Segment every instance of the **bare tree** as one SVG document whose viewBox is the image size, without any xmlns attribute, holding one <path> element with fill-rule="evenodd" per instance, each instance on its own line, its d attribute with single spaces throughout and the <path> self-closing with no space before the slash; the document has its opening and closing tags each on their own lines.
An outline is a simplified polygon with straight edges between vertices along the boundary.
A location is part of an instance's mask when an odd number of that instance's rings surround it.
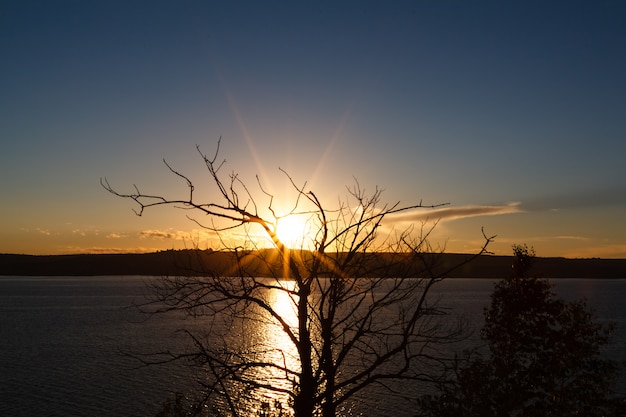
<svg viewBox="0 0 626 417">
<path fill-rule="evenodd" d="M 447 325 L 440 319 L 442 313 L 428 291 L 450 271 L 438 266 L 427 237 L 432 229 L 422 227 L 381 233 L 383 222 L 401 212 L 437 207 L 421 205 L 381 204 L 381 189 L 369 194 L 356 182 L 348 191 L 348 198 L 339 202 L 338 207 L 329 210 L 305 184 L 299 187 L 289 174 L 283 172 L 297 196 L 291 210 L 283 214 L 277 212 L 274 199 L 257 177 L 258 197 L 235 173 L 223 177 L 224 161 L 218 160 L 219 142 L 215 153 L 211 158 L 198 149 L 218 193 L 209 203 L 196 200 L 194 183 L 185 175 L 165 163 L 171 172 L 187 183 L 187 198 L 176 199 L 142 193 L 137 187 L 130 193 L 119 193 L 104 178 L 102 186 L 117 196 L 133 200 L 138 206 L 137 215 L 157 206 L 174 206 L 203 215 L 207 222 L 192 218 L 199 225 L 222 236 L 228 231 L 239 228 L 249 237 L 253 227 L 259 228 L 273 242 L 274 250 L 259 249 L 252 238 L 248 242 L 256 250 L 228 244 L 223 250 L 202 255 L 209 258 L 200 274 L 189 277 L 165 277 L 154 284 L 152 301 L 157 312 L 178 311 L 204 320 L 204 331 L 185 330 L 193 345 L 189 351 L 167 353 L 160 360 L 189 359 L 204 370 L 205 403 L 220 404 L 230 415 L 250 415 L 250 398 L 289 398 L 286 403 L 297 417 L 319 415 L 331 417 L 375 385 L 394 391 L 394 383 L 405 381 L 435 382 L 446 365 L 446 355 L 441 352 L 442 345 L 456 341 L 461 335 L 459 327 Z M 303 238 L 303 246 L 297 250 L 287 247 L 277 232 L 280 222 L 290 216 L 306 216 L 311 233 Z M 209 257 L 229 253 L 231 262 L 217 269 Z M 271 333 L 271 340 L 249 336 L 260 330 Z M 491 239 L 483 235 L 485 240 L 478 253 L 484 253 Z"/>
</svg>

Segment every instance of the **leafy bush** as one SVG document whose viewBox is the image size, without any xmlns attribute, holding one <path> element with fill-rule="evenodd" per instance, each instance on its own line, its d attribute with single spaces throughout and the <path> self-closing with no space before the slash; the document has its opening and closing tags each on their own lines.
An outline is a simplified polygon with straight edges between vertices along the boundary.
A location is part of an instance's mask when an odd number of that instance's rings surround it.
<svg viewBox="0 0 626 417">
<path fill-rule="evenodd" d="M 522 416 L 526 417 L 565 416 L 615 416 L 624 411 L 624 401 L 615 397 L 613 390 L 619 364 L 601 357 L 601 348 L 608 343 L 613 326 L 596 323 L 593 315 L 584 301 L 568 302 L 556 296 L 547 280 L 529 274 L 534 258 L 534 250 L 516 244 L 513 248 L 514 256 L 511 277 L 497 283 L 491 296 L 491 306 L 485 310 L 485 324 L 480 335 L 487 345 L 489 355 L 474 354 L 456 363 L 453 381 L 441 385 L 439 394 L 421 398 L 421 404 L 426 415 L 437 416 Z"/>
</svg>

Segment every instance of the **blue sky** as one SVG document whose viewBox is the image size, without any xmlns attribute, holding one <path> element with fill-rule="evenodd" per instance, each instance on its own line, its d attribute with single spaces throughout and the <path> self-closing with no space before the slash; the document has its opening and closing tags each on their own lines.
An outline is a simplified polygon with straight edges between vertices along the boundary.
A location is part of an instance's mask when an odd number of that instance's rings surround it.
<svg viewBox="0 0 626 417">
<path fill-rule="evenodd" d="M 490 249 L 499 254 L 510 254 L 513 243 L 528 243 L 542 256 L 626 258 L 626 76 L 626 4 L 618 1 L 490 2 L 223 2 L 159 1 L 143 2 L 19 1 L 0 5 L 0 136 L 3 142 L 0 157 L 0 253 L 58 253 L 138 251 L 184 247 L 194 235 L 201 245 L 211 245 L 180 210 L 156 210 L 138 219 L 127 202 L 111 196 L 98 185 L 102 176 L 124 192 L 136 184 L 148 192 L 178 193 L 185 186 L 168 174 L 162 159 L 201 182 L 206 179 L 195 145 L 212 154 L 219 137 L 228 166 L 254 185 L 257 173 L 277 194 L 286 187 L 279 166 L 310 186 L 331 208 L 356 178 L 365 189 L 384 188 L 383 200 L 392 203 L 451 203 L 447 210 L 415 213 L 404 221 L 441 217 L 434 237 L 451 252 L 470 252 L 479 248 L 482 228 L 498 237 Z"/>
</svg>

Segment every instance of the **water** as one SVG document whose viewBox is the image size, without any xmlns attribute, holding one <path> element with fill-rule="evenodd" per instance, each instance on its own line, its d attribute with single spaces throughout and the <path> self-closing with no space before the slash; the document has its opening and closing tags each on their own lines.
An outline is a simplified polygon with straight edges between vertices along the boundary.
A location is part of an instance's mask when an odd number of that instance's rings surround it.
<svg viewBox="0 0 626 417">
<path fill-rule="evenodd" d="M 176 330 L 192 325 L 175 317 L 150 319 L 127 307 L 142 299 L 148 277 L 0 277 L 0 416 L 154 416 L 160 408 L 160 404 L 175 392 L 188 392 L 194 388 L 194 377 L 186 367 L 171 365 L 138 368 L 139 362 L 125 354 L 129 352 L 156 352 L 188 342 Z M 605 354 L 614 359 L 626 361 L 626 306 L 622 303 L 626 296 L 626 280 L 566 280 L 555 280 L 557 292 L 567 299 L 587 298 L 599 321 L 617 323 L 617 331 Z M 457 279 L 442 282 L 434 293 L 453 315 L 465 317 L 476 330 L 482 325 L 482 309 L 488 303 L 493 284 L 493 280 Z M 384 392 L 369 398 L 369 411 L 377 407 L 381 416 L 392 410 L 396 415 L 411 414 L 410 405 L 388 404 Z M 622 381 L 619 391 L 626 392 L 626 386 Z"/>
<path fill-rule="evenodd" d="M 159 403 L 167 397 L 168 393 L 183 388 L 184 373 L 175 367 L 147 368 L 137 369 L 138 362 L 123 353 L 128 352 L 151 352 L 174 337 L 175 323 L 148 321 L 134 310 L 126 308 L 142 295 L 145 279 L 136 277 L 60 278 L 5 278 L 0 278 L 0 415 L 14 416 L 140 416 L 156 414 Z"/>
</svg>

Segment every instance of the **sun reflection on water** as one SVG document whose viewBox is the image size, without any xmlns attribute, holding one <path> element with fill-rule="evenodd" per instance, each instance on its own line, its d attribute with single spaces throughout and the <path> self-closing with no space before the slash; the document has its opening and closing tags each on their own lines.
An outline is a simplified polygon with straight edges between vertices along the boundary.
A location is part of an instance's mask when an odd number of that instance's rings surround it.
<svg viewBox="0 0 626 417">
<path fill-rule="evenodd" d="M 288 371 L 299 371 L 298 351 L 287 331 L 279 321 L 265 312 L 265 317 L 251 333 L 256 340 L 257 350 L 266 362 L 271 362 L 274 366 L 260 369 L 257 377 L 263 383 L 276 388 L 292 392 L 294 388 L 294 375 Z M 290 280 L 277 280 L 274 284 L 274 288 L 268 291 L 266 300 L 275 313 L 282 319 L 289 329 L 297 335 L 297 297 L 292 293 L 295 287 L 295 282 Z M 270 390 L 261 390 L 261 401 L 270 402 L 274 407 L 275 401 L 279 401 L 283 409 L 287 409 L 289 402 L 288 394 Z"/>
<path fill-rule="evenodd" d="M 276 313 L 293 329 L 297 324 L 297 299 L 293 292 L 295 288 L 295 281 L 291 280 L 278 280 L 276 286 L 280 288 L 272 291 L 270 295 L 270 304 Z"/>
</svg>

